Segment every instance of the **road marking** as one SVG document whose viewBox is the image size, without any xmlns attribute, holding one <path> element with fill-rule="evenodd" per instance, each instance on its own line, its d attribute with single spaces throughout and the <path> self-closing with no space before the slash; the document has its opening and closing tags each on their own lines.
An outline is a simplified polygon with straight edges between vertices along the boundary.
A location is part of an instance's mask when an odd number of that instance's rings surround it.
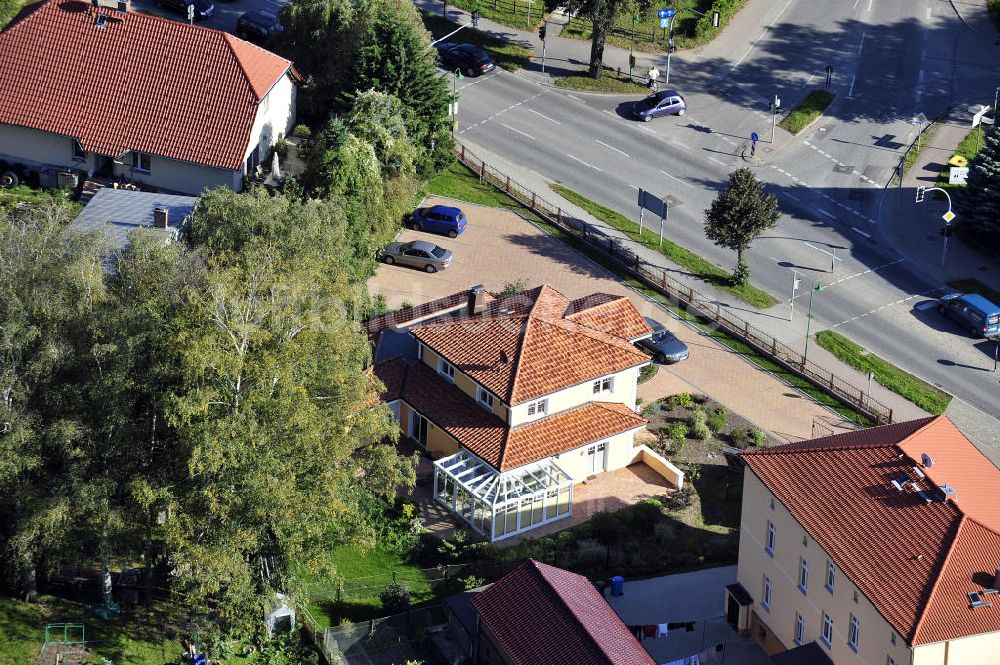
<svg viewBox="0 0 1000 665">
<path fill-rule="evenodd" d="M 640 188 L 636 186 L 632 185 L 630 185 L 628 186 L 637 191 L 640 191 Z"/>
<path fill-rule="evenodd" d="M 865 237 L 870 239 L 871 235 L 868 233 L 857 228 L 858 227 L 851 226 L 852 230 Z"/>
<path fill-rule="evenodd" d="M 857 8 L 858 4 L 859 4 L 860 0 L 855 0 L 852 10 Z"/>
<path fill-rule="evenodd" d="M 795 195 L 784 192 L 784 195 L 789 198 L 798 202 L 801 202 L 801 199 Z"/>
<path fill-rule="evenodd" d="M 599 140 L 595 139 L 595 141 L 605 147 L 610 149 L 623 155 L 627 158 L 629 158 L 629 155 L 621 150 L 614 147 L 603 142 Z"/>
<path fill-rule="evenodd" d="M 677 181 L 689 187 L 694 188 L 694 186 L 688 183 L 683 180 L 672 175 L 660 169 L 660 173 Z"/>
<path fill-rule="evenodd" d="M 856 75 L 852 75 L 852 78 L 849 90 L 848 97 L 853 97 L 853 91 L 855 84 L 856 79 Z"/>
<path fill-rule="evenodd" d="M 720 165 L 725 166 L 726 166 L 726 163 L 722 161 L 711 156 L 710 156 L 706 158 L 708 159 L 708 160 Z"/>
<path fill-rule="evenodd" d="M 581 101 L 584 101 L 574 95 L 570 94 L 567 94 L 568 97 L 575 100 L 583 102 Z"/>
<path fill-rule="evenodd" d="M 915 93 L 915 99 L 918 104 L 919 104 L 921 100 L 922 92 L 920 89 L 917 89 Z"/>
<path fill-rule="evenodd" d="M 603 170 L 598 167 L 588 163 L 571 154 L 566 153 L 568 157 L 586 166 L 601 172 Z"/>
<path fill-rule="evenodd" d="M 818 212 L 823 215 L 833 219 L 836 219 L 836 215 L 833 214 L 827 211 L 822 209 L 818 209 Z"/>
<path fill-rule="evenodd" d="M 873 0 L 869 0 L 867 11 L 871 13 L 872 9 Z"/>
<path fill-rule="evenodd" d="M 780 263 L 780 260 L 773 257 L 769 257 L 769 259 L 776 263 Z"/>
<path fill-rule="evenodd" d="M 861 55 L 865 38 L 866 34 L 863 32 L 861 36 L 861 37 L 857 53 L 859 55 Z"/>
<path fill-rule="evenodd" d="M 807 85 L 810 85 L 817 75 L 814 72 L 807 81 Z"/>
<path fill-rule="evenodd" d="M 690 147 L 682 143 L 677 141 L 673 141 L 674 145 L 682 149 L 689 150 L 690 150 Z"/>
<path fill-rule="evenodd" d="M 925 71 L 921 68 L 918 73 L 918 80 L 919 82 L 923 82 L 925 77 Z"/>
<path fill-rule="evenodd" d="M 534 141 L 536 138 L 522 131 L 504 123 L 499 123 L 503 126 L 530 139 Z"/>
<path fill-rule="evenodd" d="M 531 112 L 536 114 L 537 115 L 558 125 L 561 125 L 562 123 L 536 111 L 533 109 L 527 109 Z"/>
<path fill-rule="evenodd" d="M 760 35 L 751 44 L 746 51 L 731 67 L 723 79 L 728 78 L 741 64 L 750 54 L 760 40 L 767 35 L 770 29 L 787 9 L 792 4 L 793 0 L 788 1 L 769 24 L 764 29 Z M 752 91 L 747 91 L 752 93 Z"/>
<path fill-rule="evenodd" d="M 943 289 L 941 287 L 929 290 L 922 293 L 911 295 L 907 297 L 879 307 L 831 326 L 831 328 L 835 328 L 879 312 L 886 309 L 906 302 L 916 298 L 925 297 L 929 294 Z M 926 309 L 926 304 L 917 305 L 917 309 Z M 935 303 L 931 302 L 930 304 L 932 307 Z"/>
<path fill-rule="evenodd" d="M 926 10 L 926 19 L 931 19 L 932 17 L 932 9 L 933 8 L 929 7 Z"/>
</svg>

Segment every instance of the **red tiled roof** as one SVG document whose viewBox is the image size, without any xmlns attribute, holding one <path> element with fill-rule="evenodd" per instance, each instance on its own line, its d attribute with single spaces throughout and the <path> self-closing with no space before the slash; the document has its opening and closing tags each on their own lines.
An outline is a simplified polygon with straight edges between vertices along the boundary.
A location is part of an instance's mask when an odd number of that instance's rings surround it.
<svg viewBox="0 0 1000 665">
<path fill-rule="evenodd" d="M 515 665 L 656 665 L 601 595 L 583 576 L 529 559 L 474 598 L 472 602 L 481 620 L 495 636 L 501 647 Z"/>
<path fill-rule="evenodd" d="M 468 299 L 470 290 L 466 290 L 408 308 L 402 309 L 369 319 L 363 323 L 366 332 L 371 336 L 388 328 L 401 325 L 436 314 L 440 315 L 449 312 L 464 312 Z M 487 304 L 494 301 L 494 296 L 484 291 L 484 299 Z"/>
<path fill-rule="evenodd" d="M 410 329 L 413 335 L 508 404 L 516 405 L 586 381 L 647 363 L 648 357 L 629 343 L 628 338 L 597 328 L 592 320 L 588 325 L 565 318 L 571 301 L 547 285 L 529 291 L 496 300 L 488 305 L 483 315 L 442 322 L 434 321 Z M 616 320 L 628 320 L 627 310 L 631 309 L 642 320 L 628 299 L 614 307 Z M 616 324 L 609 327 L 616 331 L 623 327 Z"/>
<path fill-rule="evenodd" d="M 643 317 L 627 297 L 601 293 L 597 293 L 573 301 L 569 304 L 565 318 L 585 326 L 619 337 L 631 340 L 650 335 L 652 330 Z"/>
<path fill-rule="evenodd" d="M 1000 630 L 1000 599 L 990 607 L 970 608 L 967 593 L 991 586 L 995 569 L 1000 563 L 1000 535 L 995 527 L 999 518 L 988 507 L 996 500 L 1000 471 L 974 447 L 948 419 L 942 416 L 863 430 L 809 441 L 744 453 L 746 464 L 761 480 L 911 646 Z M 900 494 L 890 482 L 905 473 L 933 501 L 929 504 L 910 486 Z M 957 493 L 955 500 L 942 503 L 937 487 L 948 483 Z M 927 476 L 922 481 L 914 471 L 923 453 L 931 455 L 934 464 L 920 470 Z"/>
<path fill-rule="evenodd" d="M 430 421 L 454 438 L 459 444 L 501 472 L 513 469 L 605 438 L 641 427 L 647 421 L 620 403 L 592 403 L 510 429 L 502 420 L 484 409 L 452 383 L 443 379 L 433 370 L 420 361 L 408 366 L 401 357 L 375 364 L 372 371 L 387 387 L 381 398 L 386 402 L 401 398 Z"/>
<path fill-rule="evenodd" d="M 234 170 L 241 168 L 260 100 L 291 68 L 291 62 L 223 32 L 140 13 L 93 7 L 83 2 L 49 0 L 32 9 L 0 34 L 0 123 L 17 125 L 77 138 L 88 152 L 117 157 L 134 150 L 194 163 Z M 95 27 L 96 17 L 107 16 L 104 28 Z"/>
</svg>

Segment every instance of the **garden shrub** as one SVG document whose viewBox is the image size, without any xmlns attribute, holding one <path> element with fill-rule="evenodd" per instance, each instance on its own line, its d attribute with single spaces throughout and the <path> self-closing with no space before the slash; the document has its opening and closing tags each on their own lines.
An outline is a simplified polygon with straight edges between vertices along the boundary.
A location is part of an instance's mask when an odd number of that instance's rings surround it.
<svg viewBox="0 0 1000 665">
<path fill-rule="evenodd" d="M 294 137 L 302 139 L 309 139 L 311 136 L 311 130 L 307 125 L 303 124 L 299 124 L 294 127 L 292 134 Z"/>
<path fill-rule="evenodd" d="M 648 404 L 643 407 L 642 412 L 643 417 L 649 419 L 653 417 L 657 412 L 660 408 L 662 403 L 661 400 L 654 400 Z"/>
<path fill-rule="evenodd" d="M 742 428 L 736 428 L 730 434 L 730 439 L 733 446 L 742 449 L 748 447 L 749 439 L 749 430 Z"/>
<path fill-rule="evenodd" d="M 764 432 L 757 428 L 751 428 L 749 431 L 749 435 L 752 440 L 753 445 L 759 447 L 763 446 L 766 442 L 766 438 Z"/>
<path fill-rule="evenodd" d="M 676 445 L 682 445 L 689 433 L 688 425 L 683 422 L 675 422 L 667 425 L 665 429 L 668 437 Z"/>
<path fill-rule="evenodd" d="M 673 396 L 673 399 L 675 399 L 677 405 L 686 408 L 690 408 L 694 405 L 694 400 L 691 394 L 686 392 L 682 392 L 684 393 L 679 393 Z"/>
<path fill-rule="evenodd" d="M 708 415 L 707 424 L 712 432 L 719 432 L 727 425 L 729 415 L 728 410 L 725 406 L 719 406 Z"/>
<path fill-rule="evenodd" d="M 690 429 L 690 436 L 698 440 L 705 440 L 710 436 L 711 432 L 707 424 L 707 416 L 703 410 L 697 410 L 692 412 L 688 419 L 688 425 Z"/>
<path fill-rule="evenodd" d="M 392 581 L 380 592 L 379 596 L 383 609 L 389 614 L 395 614 L 405 610 L 411 605 L 412 594 L 407 586 L 397 581 Z"/>
</svg>

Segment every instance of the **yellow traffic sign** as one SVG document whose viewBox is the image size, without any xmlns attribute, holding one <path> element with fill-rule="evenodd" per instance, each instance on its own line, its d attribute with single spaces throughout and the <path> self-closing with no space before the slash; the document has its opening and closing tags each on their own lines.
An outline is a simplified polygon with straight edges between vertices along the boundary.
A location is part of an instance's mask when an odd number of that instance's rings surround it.
<svg viewBox="0 0 1000 665">
<path fill-rule="evenodd" d="M 942 217 L 946 223 L 950 223 L 956 216 L 951 210 L 948 211 L 942 215 Z"/>
</svg>

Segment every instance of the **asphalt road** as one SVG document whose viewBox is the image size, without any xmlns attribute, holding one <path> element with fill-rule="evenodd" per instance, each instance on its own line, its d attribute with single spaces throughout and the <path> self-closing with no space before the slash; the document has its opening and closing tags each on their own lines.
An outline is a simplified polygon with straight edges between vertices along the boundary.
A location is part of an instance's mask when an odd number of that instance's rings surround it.
<svg viewBox="0 0 1000 665">
<path fill-rule="evenodd" d="M 237 0 L 226 2 L 219 0 L 212 0 L 215 7 L 214 15 L 206 21 L 196 21 L 196 25 L 208 27 L 229 32 L 235 33 L 236 22 L 243 13 L 253 10 L 261 11 L 272 14 L 277 14 L 285 3 L 274 0 Z M 186 16 L 158 6 L 154 0 L 132 0 L 133 9 L 146 13 L 155 14 L 180 21 L 187 21 Z"/>
<path fill-rule="evenodd" d="M 685 93 L 690 110 L 686 116 L 658 119 L 645 125 L 631 120 L 621 98 L 561 91 L 506 72 L 460 83 L 459 138 L 578 191 L 635 219 L 637 187 L 672 198 L 667 234 L 672 239 L 723 266 L 731 266 L 735 257 L 704 239 L 703 212 L 733 169 L 746 163 L 738 154 L 752 131 L 759 133 L 762 162 L 754 170 L 780 200 L 783 214 L 776 228 L 754 243 L 749 257 L 755 283 L 778 297 L 790 298 L 793 269 L 802 276 L 791 323 L 788 302 L 760 314 L 729 298 L 729 304 L 761 328 L 801 348 L 805 335 L 805 306 L 811 284 L 818 280 L 827 288 L 815 295 L 813 330 L 831 327 L 987 412 L 1000 416 L 1000 388 L 992 367 L 992 350 L 936 315 L 930 299 L 947 291 L 942 282 L 880 241 L 880 227 L 892 213 L 892 206 L 880 206 L 884 186 L 918 127 L 912 119 L 920 111 L 932 118 L 954 103 L 991 97 L 998 72 L 988 66 L 987 46 L 972 38 L 946 2 L 887 0 L 828 3 L 794 0 L 776 6 L 777 20 L 737 67 L 726 61 L 687 63 L 675 57 L 671 85 Z M 827 64 L 834 68 L 832 87 L 838 98 L 820 123 L 771 151 L 767 101 L 778 93 L 786 106 L 823 81 Z"/>
</svg>

